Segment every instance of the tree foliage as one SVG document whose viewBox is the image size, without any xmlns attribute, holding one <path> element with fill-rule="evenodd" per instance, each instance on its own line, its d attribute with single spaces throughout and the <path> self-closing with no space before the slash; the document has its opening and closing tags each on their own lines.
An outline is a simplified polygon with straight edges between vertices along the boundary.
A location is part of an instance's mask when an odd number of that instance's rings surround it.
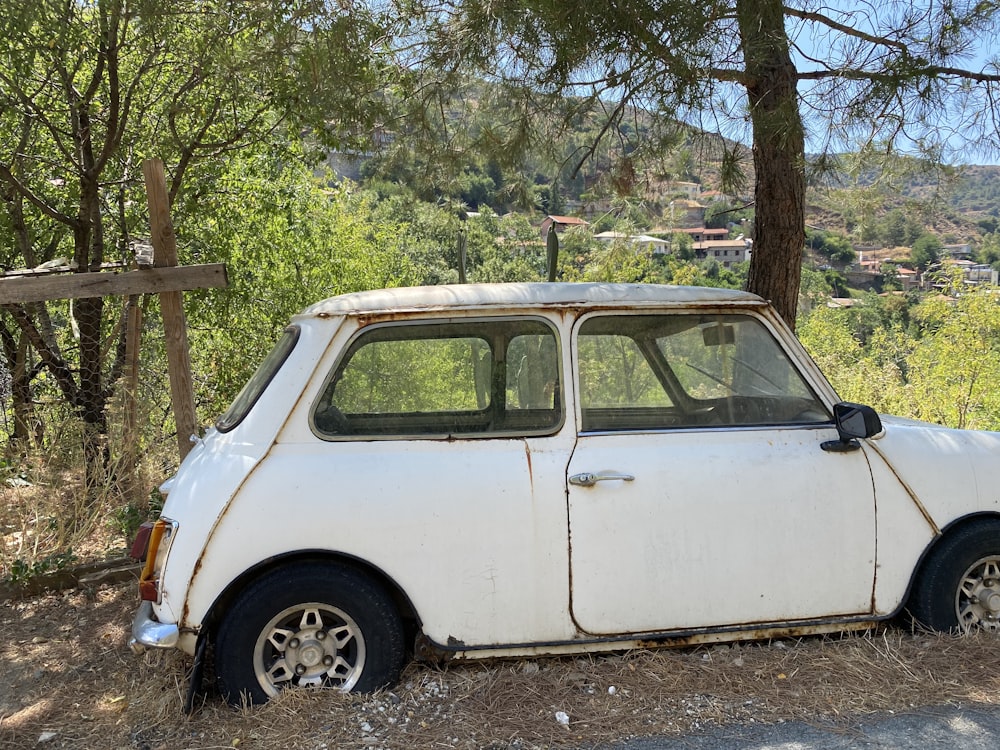
<svg viewBox="0 0 1000 750">
<path fill-rule="evenodd" d="M 878 237 L 886 247 L 892 247 L 911 246 L 924 232 L 924 226 L 912 213 L 897 208 L 887 213 L 877 227 L 876 231 Z"/>
<path fill-rule="evenodd" d="M 940 254 L 943 248 L 943 244 L 937 236 L 931 233 L 924 233 L 913 243 L 911 254 L 911 262 L 918 270 L 925 271 L 939 260 Z"/>
<path fill-rule="evenodd" d="M 989 38 L 996 26 L 997 4 L 915 4 L 896 0 L 842 8 L 805 0 L 788 5 L 776 0 L 672 0 L 662 3 L 584 4 L 569 11 L 553 0 L 428 0 L 416 16 L 413 34 L 426 42 L 422 62 L 429 75 L 415 89 L 439 108 L 456 76 L 476 72 L 492 84 L 486 95 L 504 103 L 510 113 L 505 123 L 484 131 L 475 144 L 517 155 L 526 144 L 548 136 L 534 126 L 553 122 L 538 113 L 561 113 L 564 122 L 596 112 L 604 123 L 593 144 L 579 155 L 578 165 L 600 151 L 602 142 L 620 145 L 617 156 L 627 189 L 639 174 L 635 166 L 663 154 L 660 136 L 676 138 L 676 133 L 646 131 L 642 140 L 631 140 L 626 126 L 650 113 L 674 115 L 677 121 L 711 125 L 713 129 L 752 144 L 756 210 L 755 246 L 747 287 L 774 301 L 783 317 L 794 322 L 804 230 L 806 127 L 811 132 L 819 168 L 845 150 L 888 153 L 901 146 L 945 158 L 960 140 L 986 150 L 998 147 L 997 111 L 992 103 L 999 78 L 995 64 L 981 70 L 960 68 L 972 40 Z M 742 176 L 740 147 L 734 144 L 722 153 L 722 173 L 732 183 Z M 959 132 L 940 128 L 942 122 L 962 122 Z"/>
<path fill-rule="evenodd" d="M 806 228 L 806 245 L 816 253 L 841 266 L 853 262 L 856 258 L 856 254 L 849 240 L 842 235 L 836 233 Z"/>
<path fill-rule="evenodd" d="M 374 221 L 374 196 L 356 191 L 349 186 L 330 189 L 300 162 L 277 163 L 265 153 L 234 160 L 217 176 L 212 193 L 204 197 L 203 212 L 184 221 L 178 228 L 178 239 L 193 256 L 209 256 L 226 263 L 230 285 L 225 290 L 187 294 L 187 308 L 194 370 L 199 373 L 199 407 L 208 416 L 218 414 L 243 385 L 293 314 L 324 297 L 355 291 L 411 284 L 418 280 L 416 267 L 399 246 L 400 226 L 385 220 Z"/>
<path fill-rule="evenodd" d="M 799 336 L 844 399 L 871 404 L 881 411 L 924 420 L 952 427 L 1000 430 L 1000 401 L 996 386 L 1000 378 L 1000 303 L 995 289 L 981 289 L 954 299 L 935 297 L 919 301 L 899 296 L 882 298 L 872 295 L 861 305 L 848 309 L 816 308 L 799 326 Z"/>
<path fill-rule="evenodd" d="M 341 5 L 298 0 L 236 2 L 97 0 L 78 4 L 41 0 L 5 8 L 0 27 L 7 45 L 0 57 L 0 253 L 7 268 L 62 263 L 81 275 L 131 260 L 130 241 L 146 233 L 140 169 L 143 158 L 159 155 L 166 161 L 182 260 L 227 260 L 235 284 L 214 311 L 196 296 L 194 315 L 204 331 L 222 327 L 228 314 L 241 335 L 211 343 L 236 355 L 235 340 L 259 349 L 295 308 L 334 291 L 393 284 L 542 278 L 545 252 L 525 220 L 497 216 L 513 204 L 558 209 L 565 195 L 586 196 L 600 175 L 620 194 L 604 223 L 628 233 L 650 224 L 651 208 L 636 198 L 643 181 L 691 178 L 706 143 L 691 136 L 690 124 L 706 125 L 754 145 L 756 244 L 749 269 L 651 255 L 621 241 L 604 246 L 572 233 L 565 235 L 559 278 L 746 285 L 772 299 L 788 319 L 799 303 L 806 132 L 820 133 L 818 168 L 836 151 L 860 143 L 863 155 L 905 144 L 944 157 L 955 134 L 934 138 L 940 112 L 964 119 L 961 134 L 986 147 L 996 139 L 995 108 L 975 105 L 998 81 L 993 69 L 980 72 L 951 67 L 968 40 L 991 31 L 997 10 L 992 3 L 920 7 L 895 1 L 853 10 L 741 0 L 590 5 L 569 12 L 551 0 L 467 0 Z M 107 408 L 123 366 L 125 303 L 96 299 L 8 307 L 0 316 L 0 341 L 14 391 L 16 439 L 32 435 L 33 388 L 50 388 L 87 424 L 89 456 L 98 457 L 107 428 Z M 373 132 L 385 136 L 372 191 L 324 188 L 309 178 L 298 142 L 369 152 Z M 748 172 L 739 142 L 715 142 L 723 182 L 738 191 Z M 887 239 L 913 240 L 914 218 L 899 210 L 880 229 Z M 850 260 L 849 248 L 836 236 L 810 234 L 817 250 L 837 263 Z M 807 298 L 842 281 L 832 277 L 808 279 Z M 221 377 L 223 393 L 242 376 L 235 370 Z M 980 253 L 993 261 L 992 245 L 985 241 Z"/>
<path fill-rule="evenodd" d="M 984 236 L 976 249 L 976 258 L 980 263 L 989 264 L 995 269 L 1000 270 L 1000 234 L 994 231 Z"/>
<path fill-rule="evenodd" d="M 140 169 L 143 158 L 157 155 L 169 165 L 169 193 L 178 216 L 198 204 L 227 155 L 252 146 L 283 141 L 290 131 L 311 125 L 319 140 L 328 141 L 360 132 L 380 108 L 377 42 L 382 37 L 379 17 L 303 0 L 217 4 L 203 0 L 94 0 L 90 2 L 39 1 L 5 6 L 0 23 L 5 49 L 0 55 L 0 188 L 4 198 L 3 245 L 6 265 L 33 267 L 49 260 L 81 274 L 99 272 L 106 262 L 129 263 L 131 239 L 146 234 Z M 18 394 L 30 404 L 31 377 L 42 372 L 26 360 L 26 340 L 58 387 L 58 393 L 84 422 L 91 485 L 99 480 L 107 425 L 107 405 L 122 369 L 125 347 L 122 307 L 98 297 L 78 300 L 71 307 L 72 336 L 59 326 L 60 303 L 9 306 L 2 319 L 4 351 L 12 371 L 25 374 Z"/>
</svg>

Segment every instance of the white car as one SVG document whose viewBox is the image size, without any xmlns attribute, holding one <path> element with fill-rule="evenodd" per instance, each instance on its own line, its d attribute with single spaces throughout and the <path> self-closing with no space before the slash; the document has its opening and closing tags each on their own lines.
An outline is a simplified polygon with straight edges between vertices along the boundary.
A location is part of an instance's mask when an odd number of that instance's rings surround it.
<svg viewBox="0 0 1000 750">
<path fill-rule="evenodd" d="M 640 285 L 542 283 L 390 289 L 332 297 L 298 314 L 245 388 L 163 488 L 168 493 L 162 517 L 137 540 L 135 554 L 145 559 L 133 646 L 178 648 L 200 659 L 211 641 L 220 691 L 230 700 L 263 701 L 285 687 L 328 686 L 364 691 L 391 684 L 408 658 L 466 658 L 555 654 L 795 635 L 864 628 L 906 610 L 917 623 L 937 630 L 1000 629 L 1000 434 L 958 430 L 878 415 L 869 407 L 843 403 L 771 306 L 752 294 L 728 290 Z"/>
</svg>

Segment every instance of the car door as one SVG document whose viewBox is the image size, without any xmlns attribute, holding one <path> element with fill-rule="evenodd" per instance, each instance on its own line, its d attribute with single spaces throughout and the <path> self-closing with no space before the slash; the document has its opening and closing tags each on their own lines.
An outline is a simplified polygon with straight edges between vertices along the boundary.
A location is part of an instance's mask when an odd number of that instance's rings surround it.
<svg viewBox="0 0 1000 750">
<path fill-rule="evenodd" d="M 573 341 L 578 407 L 578 441 L 567 472 L 572 611 L 579 628 L 592 634 L 607 635 L 848 617 L 870 612 L 875 568 L 875 509 L 872 478 L 863 450 L 837 453 L 823 451 L 821 443 L 838 438 L 829 413 L 764 321 L 748 314 L 592 314 L 576 324 Z"/>
<path fill-rule="evenodd" d="M 280 460 L 280 488 L 258 490 L 258 495 L 282 493 L 295 498 L 301 547 L 333 550 L 373 565 L 398 585 L 420 617 L 422 633 L 437 644 L 458 648 L 537 640 L 565 640 L 573 635 L 564 575 L 568 564 L 564 500 L 565 470 L 575 435 L 565 428 L 563 350 L 555 325 L 542 316 L 432 317 L 374 322 L 358 331 L 331 369 L 311 409 L 311 434 L 299 433 L 295 444 L 283 436 L 272 452 L 272 464 Z"/>
</svg>

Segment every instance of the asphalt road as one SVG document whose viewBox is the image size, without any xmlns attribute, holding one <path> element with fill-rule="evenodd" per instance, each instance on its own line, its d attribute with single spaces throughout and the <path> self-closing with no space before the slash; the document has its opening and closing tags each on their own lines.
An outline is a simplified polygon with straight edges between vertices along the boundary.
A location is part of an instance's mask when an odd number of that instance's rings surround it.
<svg viewBox="0 0 1000 750">
<path fill-rule="evenodd" d="M 977 705 L 958 707 L 932 707 L 902 714 L 885 714 L 847 725 L 830 725 L 790 722 L 774 725 L 743 724 L 720 727 L 681 737 L 647 738 L 602 746 L 603 750 L 924 750 L 928 748 L 941 748 L 949 750 L 998 750 L 1000 746 L 1000 706 Z"/>
</svg>

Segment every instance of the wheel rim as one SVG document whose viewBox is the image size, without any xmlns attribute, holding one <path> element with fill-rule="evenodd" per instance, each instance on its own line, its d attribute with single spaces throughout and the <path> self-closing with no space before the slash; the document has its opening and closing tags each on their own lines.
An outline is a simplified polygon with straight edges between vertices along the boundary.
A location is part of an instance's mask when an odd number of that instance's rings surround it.
<svg viewBox="0 0 1000 750">
<path fill-rule="evenodd" d="M 960 627 L 967 632 L 979 629 L 994 632 L 1000 632 L 1000 556 L 994 555 L 979 560 L 972 565 L 961 578 L 956 597 L 956 610 Z"/>
<path fill-rule="evenodd" d="M 262 630 L 255 646 L 253 658 L 255 677 L 267 694 L 272 696 L 285 687 L 301 687 L 308 688 L 333 687 L 348 691 L 356 684 L 364 669 L 366 652 L 363 634 L 355 621 L 342 610 L 322 603 L 311 602 L 287 608 L 272 618 Z"/>
</svg>

